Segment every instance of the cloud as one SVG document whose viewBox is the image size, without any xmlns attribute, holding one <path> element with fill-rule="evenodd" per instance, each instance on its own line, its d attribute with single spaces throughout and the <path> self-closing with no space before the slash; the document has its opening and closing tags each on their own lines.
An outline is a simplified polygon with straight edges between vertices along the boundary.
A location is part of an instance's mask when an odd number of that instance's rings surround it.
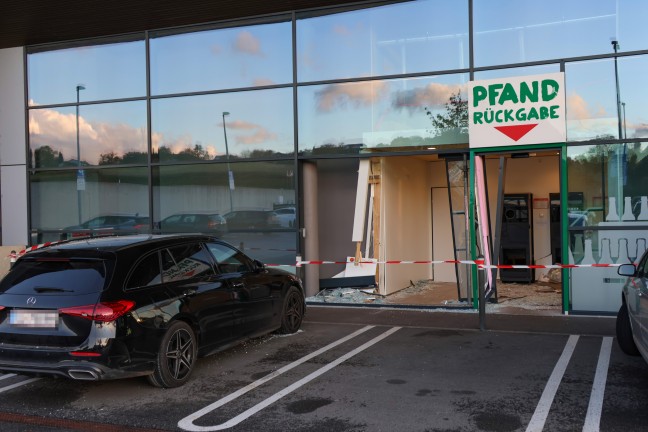
<svg viewBox="0 0 648 432">
<path fill-rule="evenodd" d="M 260 144 L 264 142 L 276 139 L 277 135 L 268 131 L 267 129 L 259 127 L 259 128 L 255 130 L 253 134 L 244 136 L 236 136 L 235 141 L 240 144 L 249 145 Z"/>
<path fill-rule="evenodd" d="M 323 89 L 316 92 L 315 96 L 317 101 L 317 110 L 321 112 L 328 112 L 336 108 L 342 108 L 350 104 L 356 107 L 367 106 L 372 104 L 387 96 L 389 92 L 388 85 L 385 81 L 369 81 L 347 84 L 334 84 L 326 85 Z"/>
<path fill-rule="evenodd" d="M 256 86 L 267 86 L 276 84 L 275 82 L 269 79 L 263 78 L 258 78 L 253 81 L 253 85 Z"/>
<path fill-rule="evenodd" d="M 392 98 L 392 106 L 396 109 L 405 109 L 412 111 L 424 107 L 442 107 L 450 100 L 450 96 L 457 93 L 461 93 L 463 89 L 464 85 L 452 85 L 436 83 L 431 83 L 425 86 L 406 90 L 400 90 L 395 93 Z"/>
<path fill-rule="evenodd" d="M 240 133 L 235 134 L 234 139 L 237 144 L 251 145 L 265 143 L 263 142 L 274 140 L 278 137 L 276 134 L 271 132 L 262 126 L 260 125 L 240 120 L 234 120 L 236 121 L 227 122 L 227 130 L 247 132 L 252 132 L 244 135 Z M 221 122 L 220 126 L 222 126 Z"/>
<path fill-rule="evenodd" d="M 582 96 L 574 92 L 572 92 L 567 98 L 566 111 L 568 121 L 569 120 L 585 120 L 599 117 L 606 117 L 608 116 L 603 108 L 599 107 L 596 114 L 592 113 L 589 105 Z"/>
<path fill-rule="evenodd" d="M 86 120 L 83 116 L 79 116 L 79 139 L 81 152 L 80 159 L 91 164 L 97 164 L 102 153 L 114 152 L 119 155 L 131 151 L 146 152 L 146 127 L 136 128 L 123 123 L 93 122 Z M 61 152 L 65 160 L 77 160 L 76 139 L 76 115 L 72 113 L 68 114 L 50 109 L 30 110 L 29 126 L 31 147 L 35 149 L 45 146 L 50 146 L 55 152 Z"/>
<path fill-rule="evenodd" d="M 335 25 L 333 28 L 333 33 L 334 33 L 341 36 L 350 36 L 352 35 L 352 31 L 347 27 L 342 25 Z"/>
<path fill-rule="evenodd" d="M 234 47 L 235 51 L 252 55 L 256 55 L 263 56 L 263 53 L 261 49 L 261 44 L 258 38 L 257 38 L 248 31 L 242 31 L 238 33 L 238 34 L 234 43 Z"/>
</svg>

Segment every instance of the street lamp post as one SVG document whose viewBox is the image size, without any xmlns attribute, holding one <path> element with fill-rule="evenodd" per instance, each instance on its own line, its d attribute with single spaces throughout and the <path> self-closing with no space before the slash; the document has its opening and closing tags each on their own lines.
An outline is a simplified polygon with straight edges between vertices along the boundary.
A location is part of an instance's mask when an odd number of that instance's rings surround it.
<svg viewBox="0 0 648 432">
<path fill-rule="evenodd" d="M 623 138 L 624 140 L 627 139 L 626 119 L 626 115 L 625 108 L 626 104 L 627 103 L 623 102 L 621 103 L 622 107 L 623 119 Z"/>
<path fill-rule="evenodd" d="M 223 112 L 222 115 L 224 136 L 226 153 L 227 168 L 228 174 L 228 184 L 230 207 L 230 211 L 233 211 L 233 204 L 232 191 L 234 184 L 233 179 L 233 175 L 230 166 L 230 161 L 227 138 L 225 117 L 231 114 L 228 112 Z"/>
<path fill-rule="evenodd" d="M 82 84 L 76 85 L 76 139 L 77 161 L 78 170 L 77 171 L 77 196 L 78 218 L 78 222 L 80 225 L 82 221 L 81 200 L 81 188 L 79 184 L 79 179 L 81 176 L 80 146 L 79 131 L 79 113 L 80 91 L 85 90 L 85 86 Z"/>
<path fill-rule="evenodd" d="M 618 115 L 618 133 L 619 139 L 623 139 L 622 129 L 621 112 L 621 105 L 620 90 L 618 70 L 617 54 L 619 47 L 619 42 L 614 39 L 611 42 L 615 54 L 614 59 L 615 80 L 616 84 L 617 113 Z"/>
<path fill-rule="evenodd" d="M 626 154 L 624 142 L 622 152 L 618 147 L 616 151 L 617 188 L 617 213 L 621 219 L 624 212 L 624 198 L 623 194 L 624 178 L 624 173 L 623 173 Z M 618 59 L 617 54 L 620 47 L 618 40 L 612 37 L 611 42 L 615 54 L 614 59 L 614 67 L 616 90 L 616 97 L 618 125 L 618 135 L 619 139 L 623 139 L 621 104 L 620 90 L 618 68 Z"/>
</svg>

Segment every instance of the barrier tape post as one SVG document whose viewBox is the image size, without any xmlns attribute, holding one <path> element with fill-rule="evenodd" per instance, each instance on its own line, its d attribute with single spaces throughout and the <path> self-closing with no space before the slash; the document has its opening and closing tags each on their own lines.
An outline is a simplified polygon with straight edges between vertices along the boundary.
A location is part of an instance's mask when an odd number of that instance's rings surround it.
<svg viewBox="0 0 648 432">
<path fill-rule="evenodd" d="M 486 331 L 485 316 L 485 289 L 484 285 L 486 281 L 485 273 L 487 270 L 484 265 L 484 257 L 480 255 L 475 261 L 477 265 L 478 279 L 477 277 L 478 283 L 479 309 L 479 321 L 480 331 Z"/>
</svg>

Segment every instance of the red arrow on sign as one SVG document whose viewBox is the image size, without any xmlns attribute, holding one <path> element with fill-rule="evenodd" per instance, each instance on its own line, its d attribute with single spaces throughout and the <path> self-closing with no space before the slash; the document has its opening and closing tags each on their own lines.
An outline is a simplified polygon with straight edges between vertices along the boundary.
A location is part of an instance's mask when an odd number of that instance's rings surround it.
<svg viewBox="0 0 648 432">
<path fill-rule="evenodd" d="M 537 123 L 535 124 L 528 124 L 509 126 L 497 126 L 494 128 L 515 141 L 517 141 L 527 134 L 531 130 L 538 125 Z"/>
</svg>

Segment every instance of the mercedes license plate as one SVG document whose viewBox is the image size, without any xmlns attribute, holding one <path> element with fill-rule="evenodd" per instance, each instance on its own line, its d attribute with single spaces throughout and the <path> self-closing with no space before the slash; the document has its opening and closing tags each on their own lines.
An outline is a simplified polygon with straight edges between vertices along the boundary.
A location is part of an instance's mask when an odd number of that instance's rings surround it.
<svg viewBox="0 0 648 432">
<path fill-rule="evenodd" d="M 12 326 L 21 327 L 48 328 L 57 328 L 59 317 L 58 311 L 44 310 L 31 310 L 13 309 L 10 314 L 10 323 Z"/>
</svg>

